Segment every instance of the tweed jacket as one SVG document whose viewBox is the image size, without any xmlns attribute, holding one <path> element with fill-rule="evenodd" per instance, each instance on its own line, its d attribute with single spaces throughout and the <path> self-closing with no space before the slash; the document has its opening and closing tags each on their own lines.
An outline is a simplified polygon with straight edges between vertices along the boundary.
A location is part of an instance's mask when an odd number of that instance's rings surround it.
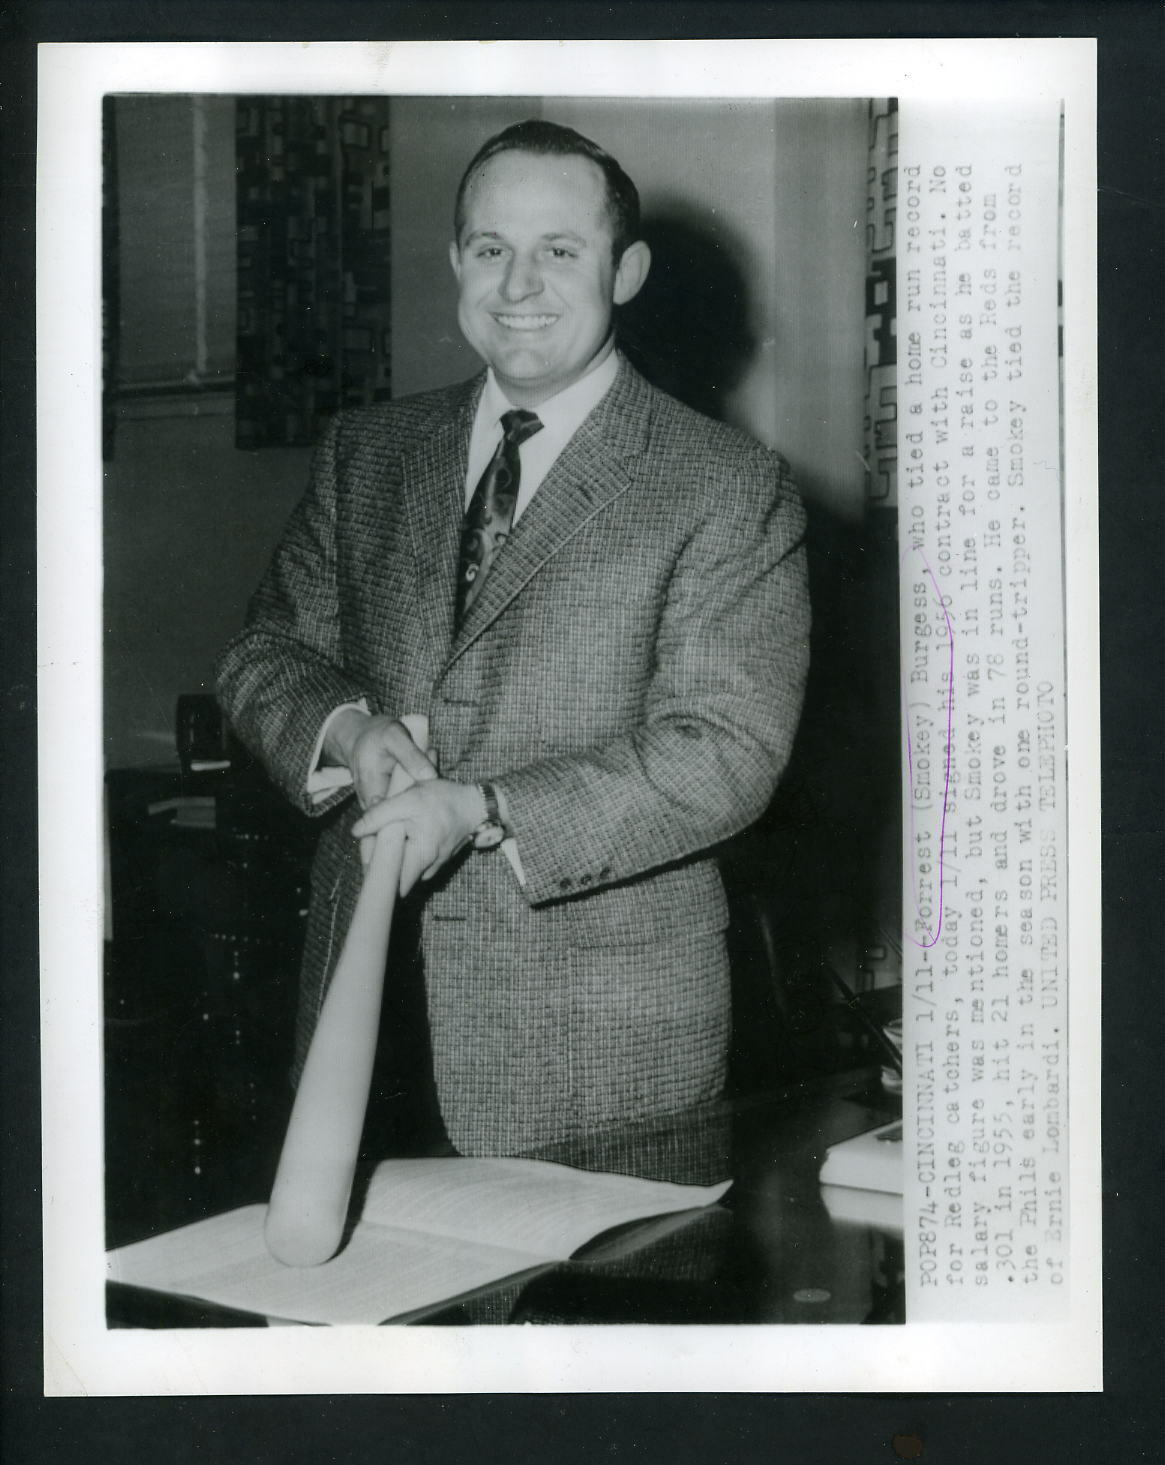
<svg viewBox="0 0 1165 1465">
<path fill-rule="evenodd" d="M 344 792 L 313 808 L 304 789 L 318 729 L 336 705 L 364 697 L 373 711 L 427 713 L 443 777 L 494 780 L 504 789 L 525 875 L 524 887 L 499 853 L 462 855 L 418 898 L 434 1075 L 446 1128 L 462 1151 L 510 1153 L 632 1115 L 665 1112 L 714 1095 L 723 1080 L 729 1026 L 724 893 L 708 849 L 758 818 L 772 797 L 796 731 L 809 652 L 802 510 L 782 459 L 738 431 L 703 417 L 651 387 L 625 360 L 611 389 L 570 440 L 514 529 L 462 626 L 454 630 L 455 583 L 469 437 L 483 379 L 336 416 L 317 452 L 311 482 L 250 605 L 247 626 L 220 659 L 219 695 L 231 722 L 291 798 L 316 815 L 346 801 L 319 840 L 302 980 L 298 1051 L 301 1062 L 360 884 L 360 863 L 348 830 L 358 811 Z"/>
</svg>

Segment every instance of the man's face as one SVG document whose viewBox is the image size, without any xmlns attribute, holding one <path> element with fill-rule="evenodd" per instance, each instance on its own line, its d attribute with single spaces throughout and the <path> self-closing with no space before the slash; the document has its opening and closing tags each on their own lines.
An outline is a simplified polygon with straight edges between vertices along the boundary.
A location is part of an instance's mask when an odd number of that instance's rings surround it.
<svg viewBox="0 0 1165 1465">
<path fill-rule="evenodd" d="M 545 156 L 509 150 L 488 160 L 469 182 L 461 237 L 451 245 L 450 258 L 459 286 L 459 323 L 467 340 L 493 369 L 500 385 L 515 406 L 534 407 L 580 378 L 603 351 L 610 335 L 612 306 L 634 296 L 647 271 L 646 245 L 631 245 L 616 268 L 603 171 L 584 156 Z"/>
</svg>

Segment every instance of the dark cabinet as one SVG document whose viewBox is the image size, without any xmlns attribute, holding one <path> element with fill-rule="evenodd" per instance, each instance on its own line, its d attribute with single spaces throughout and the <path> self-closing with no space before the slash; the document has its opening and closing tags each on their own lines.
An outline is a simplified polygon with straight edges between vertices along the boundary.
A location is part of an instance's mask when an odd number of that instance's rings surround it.
<svg viewBox="0 0 1165 1465">
<path fill-rule="evenodd" d="M 104 1011 L 107 1239 L 111 1246 L 263 1196 L 269 1187 L 291 1099 L 289 1080 L 298 967 L 306 914 L 314 829 L 253 770 L 194 773 L 137 769 L 112 771 L 106 778 L 113 924 L 107 951 Z"/>
</svg>

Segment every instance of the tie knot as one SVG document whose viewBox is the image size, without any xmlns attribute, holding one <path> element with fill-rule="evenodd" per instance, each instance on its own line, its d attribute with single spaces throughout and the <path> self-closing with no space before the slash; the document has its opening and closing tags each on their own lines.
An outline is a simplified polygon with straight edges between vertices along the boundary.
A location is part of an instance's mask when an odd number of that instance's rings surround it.
<svg viewBox="0 0 1165 1465">
<path fill-rule="evenodd" d="M 527 410 L 514 409 L 504 413 L 500 420 L 503 430 L 505 444 L 516 448 L 543 428 L 543 424 L 535 413 Z"/>
</svg>

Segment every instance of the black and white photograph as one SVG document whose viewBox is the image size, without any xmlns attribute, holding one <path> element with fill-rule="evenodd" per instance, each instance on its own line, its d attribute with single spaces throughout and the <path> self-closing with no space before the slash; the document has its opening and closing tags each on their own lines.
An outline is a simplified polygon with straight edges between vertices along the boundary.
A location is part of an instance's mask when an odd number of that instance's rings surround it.
<svg viewBox="0 0 1165 1465">
<path fill-rule="evenodd" d="M 832 1387 L 888 1387 L 897 1355 L 944 1367 L 935 1325 L 1002 1323 L 1013 1341 L 1091 1325 L 1090 1210 L 1072 1181 L 1095 1166 L 1089 1121 L 1067 1109 L 1096 1080 L 1074 1025 L 1098 994 L 1076 971 L 1067 835 L 1089 832 L 1090 790 L 1071 803 L 1065 759 L 1074 707 L 1088 724 L 1092 668 L 1073 670 L 1064 599 L 1089 571 L 1063 506 L 1075 488 L 1088 531 L 1087 415 L 1068 424 L 1060 399 L 1086 383 L 1095 344 L 1064 321 L 1093 246 L 1076 236 L 1088 55 L 1049 55 L 1031 95 L 1005 105 L 885 85 L 890 67 L 868 67 L 868 94 L 812 75 L 765 89 L 736 47 L 668 85 L 669 48 L 565 46 L 546 68 L 520 42 L 503 49 L 500 84 L 458 44 L 374 59 L 344 47 L 272 70 L 201 47 L 164 47 L 157 72 L 128 63 L 90 72 L 90 378 L 84 386 L 95 536 L 87 669 L 96 732 L 87 1060 L 94 1129 L 86 1154 L 85 1326 L 108 1352 L 84 1384 L 94 1392 L 183 1392 L 158 1361 L 174 1342 L 227 1392 L 608 1388 L 752 1388 L 777 1355 L 803 1388 L 836 1356 Z M 302 1351 L 294 1372 L 264 1376 L 263 1359 Z M 61 48 L 51 106 L 81 48 Z M 1087 1349 L 1059 1385 L 1088 1388 Z M 69 1051 L 68 1017 L 45 1057 Z"/>
<path fill-rule="evenodd" d="M 134 1319 L 134 1283 L 302 1322 L 901 1322 L 900 1111 L 898 652 L 894 470 L 895 100 L 702 101 L 114 95 L 106 109 L 106 702 L 112 929 L 106 983 L 106 1187 L 118 1323 Z M 876 1189 L 818 1188 L 828 1146 L 873 1130 Z M 572 1253 L 655 1201 L 684 1215 L 658 1240 L 634 1230 Z M 732 1180 L 732 1200 L 709 1209 L 703 1188 Z M 418 1231 L 399 1253 L 377 1224 Z M 353 1199 L 354 1168 L 386 1161 Z"/>
</svg>

